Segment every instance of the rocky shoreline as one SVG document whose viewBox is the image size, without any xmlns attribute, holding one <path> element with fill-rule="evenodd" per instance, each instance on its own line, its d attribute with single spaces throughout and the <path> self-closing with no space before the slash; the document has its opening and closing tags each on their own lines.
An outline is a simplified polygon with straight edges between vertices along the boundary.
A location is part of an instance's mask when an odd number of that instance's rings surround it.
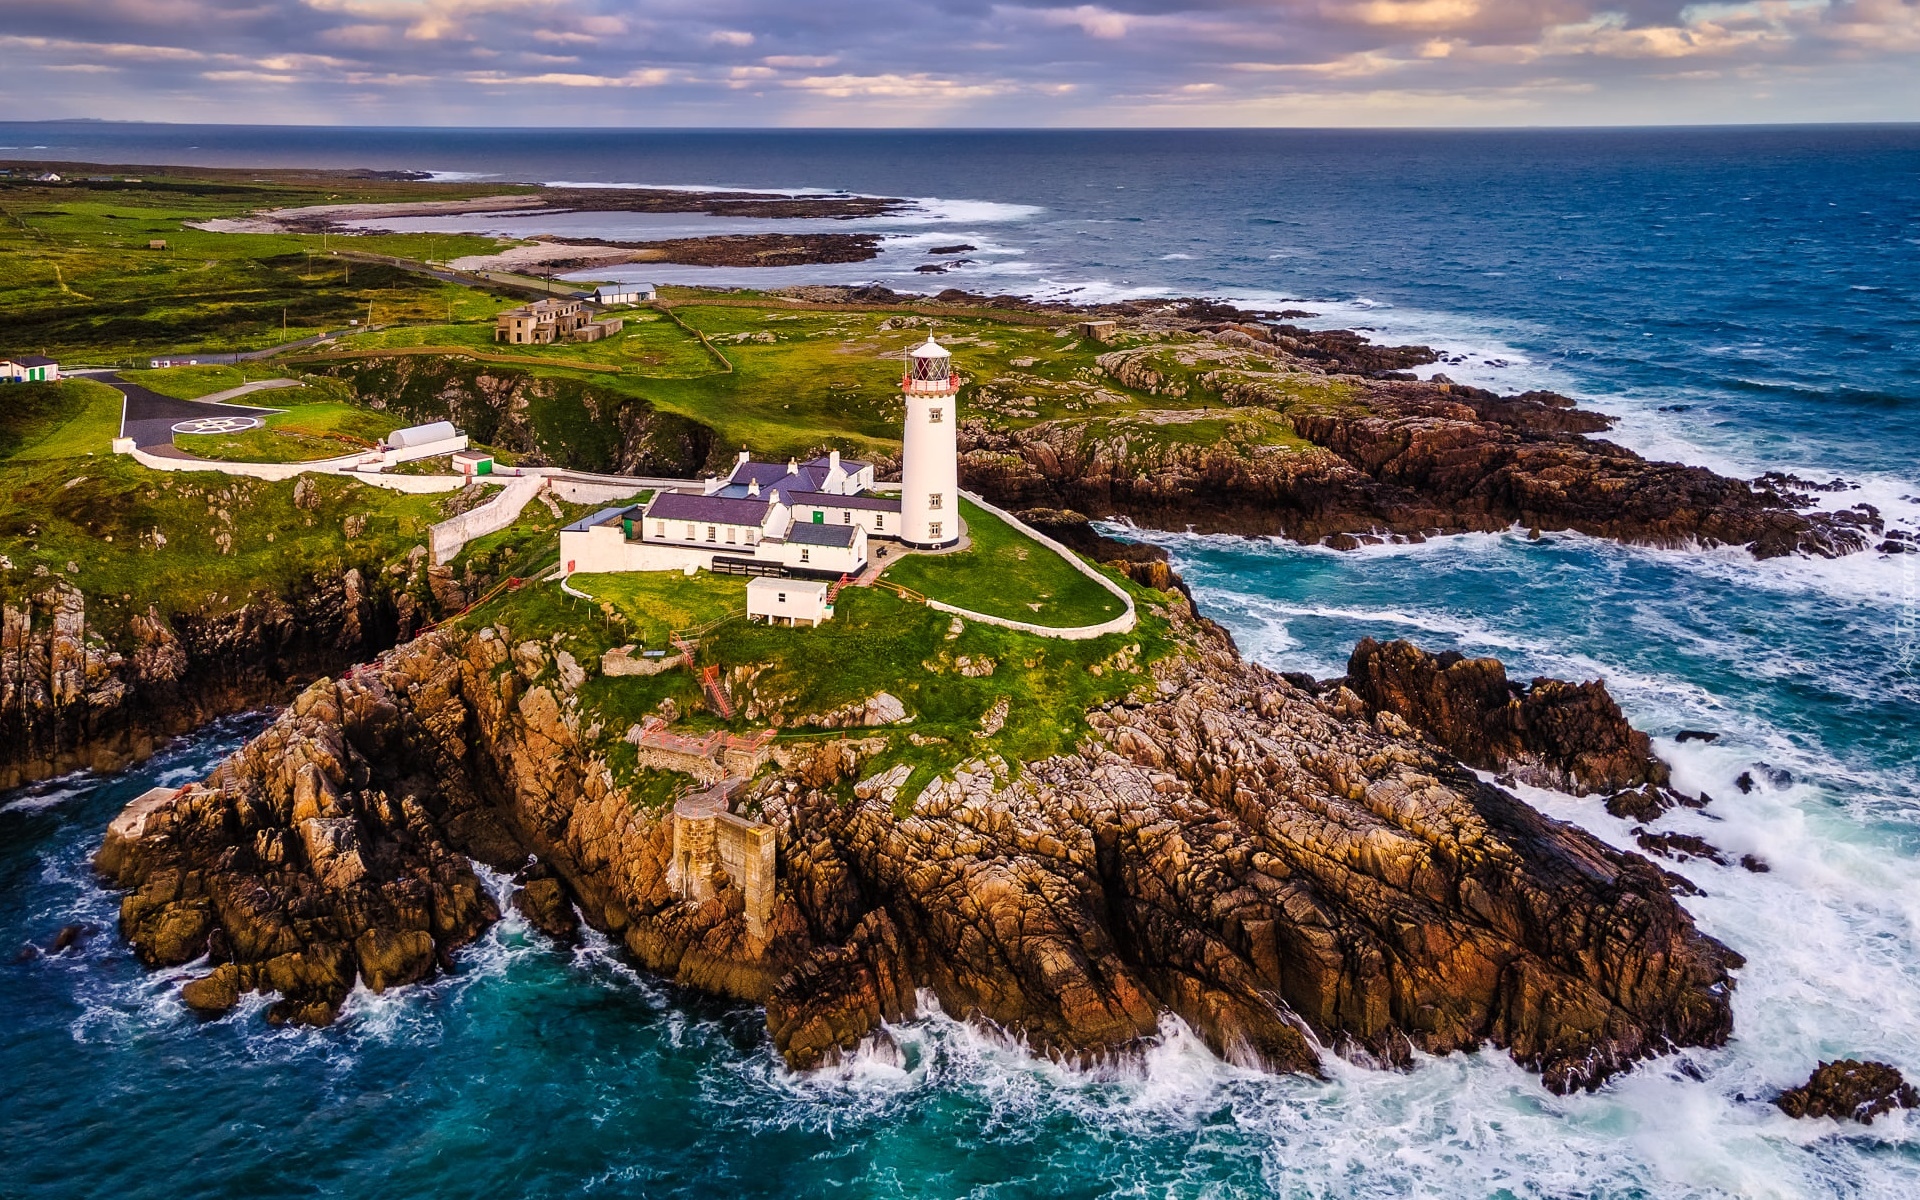
<svg viewBox="0 0 1920 1200">
<path fill-rule="evenodd" d="M 191 1005 L 219 1012 L 253 989 L 277 993 L 272 1019 L 324 1023 L 359 979 L 376 990 L 431 976 L 497 915 L 468 857 L 528 880 L 521 906 L 566 927 L 564 899 L 651 969 L 688 987 L 764 1004 L 773 1041 L 795 1067 L 829 1061 L 913 1011 L 922 987 L 951 1015 L 993 1023 L 1042 1053 L 1080 1061 L 1128 1051 L 1175 1013 L 1226 1058 L 1271 1069 L 1314 1072 L 1327 1051 L 1384 1064 L 1488 1044 L 1504 1048 L 1557 1092 L 1593 1086 L 1639 1059 L 1684 1045 L 1719 1045 L 1730 1033 L 1733 952 L 1696 930 L 1656 866 L 1543 816 L 1466 771 L 1399 717 L 1337 682 L 1308 689 L 1240 659 L 1227 639 L 1172 594 L 1164 606 L 1185 646 L 1137 699 L 1092 712 L 1092 734 L 1075 752 L 1024 764 L 972 761 L 899 813 L 887 777 L 862 770 L 875 740 L 855 737 L 788 748 L 737 803 L 778 831 L 781 881 L 764 937 L 750 932 L 739 891 L 718 878 L 712 900 L 687 903 L 668 884 L 672 822 L 625 799 L 607 766 L 583 751 L 579 701 L 540 643 L 512 644 L 510 630 L 434 631 L 344 679 L 320 681 L 205 782 L 115 822 L 97 863 L 127 894 L 121 924 L 143 961 L 159 967 L 210 955 L 210 971 L 187 986 Z"/>
<path fill-rule="evenodd" d="M 1833 558 L 1875 547 L 1890 554 L 1913 548 L 1912 534 L 1889 529 L 1870 505 L 1834 511 L 1803 511 L 1811 501 L 1806 482 L 1775 477 L 1745 483 L 1698 467 L 1650 461 L 1610 441 L 1587 436 L 1610 427 L 1612 419 L 1550 392 L 1504 397 L 1458 384 L 1346 373 L 1337 359 L 1328 378 L 1351 390 L 1350 404 L 1289 409 L 1286 420 L 1305 446 L 1139 443 L 1070 419 L 1013 429 L 978 417 L 966 421 L 961 439 L 963 481 L 1004 505 L 1078 510 L 1094 517 L 1122 517 L 1148 527 L 1282 537 L 1339 548 L 1468 532 L 1568 530 L 1635 543 L 1667 547 L 1738 545 L 1762 559 L 1796 553 Z M 1326 374 L 1328 357 L 1309 359 L 1271 344 L 1257 353 L 1258 365 L 1277 360 L 1298 373 Z M 1153 389 L 1158 381 L 1125 352 L 1101 358 L 1116 380 Z M 1252 406 L 1267 401 L 1258 373 L 1248 372 L 1249 384 L 1228 399 Z M 1236 328 L 1222 339 L 1231 346 L 1254 340 Z"/>
<path fill-rule="evenodd" d="M 110 772 L 147 758 L 169 739 L 224 716 L 285 703 L 301 683 L 363 662 L 465 601 L 449 570 L 428 566 L 423 550 L 393 572 L 350 567 L 338 575 L 315 577 L 284 595 L 260 595 L 223 612 L 137 614 L 116 644 L 89 622 L 86 596 L 78 587 L 58 579 L 0 608 L 0 791 L 75 771 Z"/>
<path fill-rule="evenodd" d="M 653 263 L 718 267 L 780 267 L 869 261 L 879 255 L 880 236 L 871 234 L 734 234 L 637 242 L 541 235 L 528 245 L 519 245 L 498 253 L 458 259 L 452 265 L 465 271 L 510 270 L 535 276 L 554 277 L 570 272 L 632 263 Z"/>
</svg>

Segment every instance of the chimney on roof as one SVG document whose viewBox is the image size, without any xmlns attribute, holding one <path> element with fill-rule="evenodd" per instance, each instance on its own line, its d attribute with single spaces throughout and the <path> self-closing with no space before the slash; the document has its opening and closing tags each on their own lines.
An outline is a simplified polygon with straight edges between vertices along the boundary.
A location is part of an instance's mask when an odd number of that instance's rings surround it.
<svg viewBox="0 0 1920 1200">
<path fill-rule="evenodd" d="M 750 460 L 749 453 L 747 449 L 743 446 L 738 454 L 737 461 L 738 465 L 746 465 Z"/>
<path fill-rule="evenodd" d="M 841 469 L 840 456 L 840 452 L 836 449 L 829 451 L 829 467 L 830 471 L 837 471 Z"/>
<path fill-rule="evenodd" d="M 760 484 L 758 478 L 750 478 L 747 490 L 749 496 L 756 497 L 760 495 Z"/>
<path fill-rule="evenodd" d="M 788 473 L 789 475 L 797 473 L 797 460 L 790 457 L 788 465 Z"/>
</svg>

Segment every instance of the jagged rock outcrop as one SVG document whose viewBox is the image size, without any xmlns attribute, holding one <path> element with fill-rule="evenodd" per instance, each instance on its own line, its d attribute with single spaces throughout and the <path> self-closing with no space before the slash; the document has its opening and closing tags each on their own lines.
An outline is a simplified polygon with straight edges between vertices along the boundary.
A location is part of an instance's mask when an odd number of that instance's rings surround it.
<svg viewBox="0 0 1920 1200">
<path fill-rule="evenodd" d="M 285 699 L 290 681 L 338 669 L 386 647 L 407 627 L 404 610 L 413 597 L 394 593 L 397 580 L 352 569 L 312 580 L 282 595 L 260 595 L 226 611 L 165 614 L 151 608 L 108 634 L 90 622 L 86 594 L 58 578 L 26 595 L 0 602 L 0 790 L 78 769 L 111 770 L 145 757 L 164 739 L 217 717 Z"/>
<path fill-rule="evenodd" d="M 802 747 L 740 798 L 779 832 L 780 882 L 764 938 L 749 935 L 740 894 L 717 877 L 710 900 L 684 903 L 667 882 L 672 833 L 664 814 L 638 808 L 583 745 L 578 697 L 545 686 L 539 662 L 512 653 L 505 631 L 434 632 L 345 680 L 316 683 L 269 730 L 208 780 L 109 836 L 98 865 L 127 890 L 122 928 L 148 962 L 183 962 L 206 948 L 219 966 L 194 987 L 195 1003 L 215 1008 L 248 987 L 276 990 L 284 1019 L 326 1020 L 356 977 L 387 986 L 436 968 L 493 915 L 463 856 L 518 871 L 533 854 L 585 916 L 651 968 L 690 987 L 765 1003 L 775 1042 L 796 1065 L 823 1061 L 913 1010 L 915 988 L 930 988 L 946 1012 L 998 1022 L 1042 1052 L 1081 1059 L 1128 1049 L 1175 1012 L 1225 1056 L 1278 1069 L 1316 1070 L 1318 1043 L 1387 1062 L 1493 1042 L 1538 1071 L 1555 1091 L 1592 1085 L 1644 1055 L 1727 1038 L 1734 953 L 1697 931 L 1653 864 L 1549 819 L 1474 777 L 1345 690 L 1314 697 L 1238 656 L 1175 597 L 1167 610 L 1188 649 L 1156 666 L 1157 691 L 1089 714 L 1093 733 L 1077 751 L 1022 766 L 979 760 L 931 786 L 900 816 L 898 784 L 852 783 L 884 738 Z"/>
<path fill-rule="evenodd" d="M 1576 684 L 1542 677 L 1525 687 L 1510 681 L 1499 659 L 1466 657 L 1454 651 L 1432 656 L 1403 639 L 1383 643 L 1363 637 L 1350 656 L 1345 685 L 1376 712 L 1391 713 L 1424 733 L 1468 766 L 1509 773 L 1523 783 L 1579 794 L 1606 793 L 1667 783 L 1668 766 L 1653 755 L 1647 735 L 1633 728 L 1600 680 Z"/>
<path fill-rule="evenodd" d="M 1703 468 L 1649 461 L 1616 444 L 1586 436 L 1611 422 L 1548 392 L 1505 397 L 1465 386 L 1338 376 L 1349 397 L 1343 405 L 1303 405 L 1253 372 L 1222 369 L 1210 376 L 1225 404 L 1271 407 L 1310 445 L 1191 443 L 1134 437 L 1072 417 L 1013 430 L 976 418 L 963 423 L 960 442 L 962 482 L 1006 506 L 1076 509 L 1098 518 L 1124 516 L 1151 527 L 1286 537 L 1348 548 L 1365 541 L 1509 529 L 1567 530 L 1651 545 L 1743 545 L 1760 558 L 1798 552 L 1828 557 L 1864 550 L 1884 526 L 1872 513 L 1794 511 L 1802 496 L 1717 475 Z M 1124 354 L 1107 371 L 1132 386 L 1157 390 L 1150 370 Z M 1289 358 L 1297 377 L 1328 386 L 1318 364 L 1266 345 L 1259 353 Z"/>
<path fill-rule="evenodd" d="M 1774 1102 L 1791 1118 L 1831 1117 L 1871 1124 L 1875 1118 L 1896 1108 L 1920 1108 L 1920 1091 L 1906 1083 L 1900 1070 L 1881 1062 L 1846 1059 L 1820 1063 L 1806 1083 L 1783 1092 Z"/>
</svg>

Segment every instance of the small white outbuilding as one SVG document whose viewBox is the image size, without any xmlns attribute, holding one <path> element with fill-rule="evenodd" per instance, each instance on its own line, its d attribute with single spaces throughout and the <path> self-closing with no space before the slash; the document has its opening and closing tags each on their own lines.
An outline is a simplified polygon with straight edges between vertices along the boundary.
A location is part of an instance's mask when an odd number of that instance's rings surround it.
<svg viewBox="0 0 1920 1200">
<path fill-rule="evenodd" d="M 622 283 L 620 284 L 604 285 L 596 289 L 594 296 L 595 303 L 605 306 L 634 305 L 655 300 L 656 294 L 654 285 L 645 283 Z"/>
<path fill-rule="evenodd" d="M 386 440 L 389 446 L 399 449 L 415 448 L 441 441 L 451 440 L 459 436 L 459 432 L 450 422 L 438 421 L 422 425 L 396 429 L 387 436 Z"/>
<path fill-rule="evenodd" d="M 803 622 L 815 627 L 834 614 L 828 597 L 829 587 L 823 582 L 760 576 L 750 581 L 747 587 L 747 613 L 750 620 L 765 617 L 770 625 L 784 622 L 791 626 Z"/>
</svg>

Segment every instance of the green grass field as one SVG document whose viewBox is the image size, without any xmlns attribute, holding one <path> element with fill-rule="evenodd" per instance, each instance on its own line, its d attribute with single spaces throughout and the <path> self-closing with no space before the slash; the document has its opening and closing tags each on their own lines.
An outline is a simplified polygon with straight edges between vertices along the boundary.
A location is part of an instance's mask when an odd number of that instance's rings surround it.
<svg viewBox="0 0 1920 1200">
<path fill-rule="evenodd" d="M 0 384 L 0 457 L 13 462 L 47 461 L 108 454 L 120 428 L 122 401 L 119 391 L 87 379 L 67 379 L 52 384 Z"/>
<path fill-rule="evenodd" d="M 174 445 L 183 451 L 212 461 L 271 463 L 306 462 L 347 455 L 368 449 L 399 424 L 392 417 L 357 406 L 333 401 L 316 401 L 291 405 L 283 411 L 264 418 L 265 427 L 232 434 L 174 434 Z M 246 396 L 244 400 L 270 403 L 282 397 L 298 397 L 305 389 L 280 389 Z"/>
<path fill-rule="evenodd" d="M 897 389 L 902 352 L 925 338 L 932 319 L 888 308 L 862 312 L 785 309 L 775 298 L 707 297 L 678 289 L 671 314 L 707 338 L 713 351 L 663 318 L 630 325 L 625 335 L 599 343 L 516 348 L 491 342 L 491 325 L 430 326 L 380 331 L 343 340 L 342 348 L 429 348 L 511 357 L 539 377 L 564 380 L 615 405 L 633 399 L 713 429 L 716 446 L 747 446 L 764 457 L 799 456 L 831 445 L 853 455 L 897 454 L 903 405 Z M 1084 421 L 1101 436 L 1122 440 L 1129 455 L 1146 461 L 1162 450 L 1212 444 L 1302 446 L 1285 417 L 1289 410 L 1350 404 L 1352 389 L 1312 373 L 1222 370 L 1214 359 L 1190 367 L 1179 361 L 1191 339 L 1177 334 L 1165 346 L 1135 338 L 1153 364 L 1151 388 L 1129 388 L 1103 373 L 1095 360 L 1115 346 L 1076 341 L 1053 328 L 982 311 L 940 318 L 938 332 L 967 380 L 960 397 L 961 414 L 1016 428 L 1052 420 Z M 569 370 L 569 363 L 620 368 L 615 372 Z M 1208 342 L 1200 351 L 1221 353 Z"/>
<path fill-rule="evenodd" d="M 1014 766 L 1071 749 L 1087 732 L 1086 711 L 1148 685 L 1147 667 L 1174 649 L 1157 606 L 1166 598 L 1135 588 L 1142 620 L 1132 633 L 1071 642 L 974 623 L 951 637 L 949 616 L 872 588 L 842 591 L 834 618 L 816 629 L 727 622 L 701 640 L 697 665 L 720 667 L 723 678 L 753 677 L 732 692 L 736 706 L 757 703 L 761 715 L 730 722 L 737 730 L 777 723 L 789 739 L 846 735 L 815 730 L 805 719 L 888 691 L 902 701 L 913 719 L 907 727 L 859 732 L 888 739 L 889 748 L 863 770 L 870 773 L 904 761 L 915 765 L 909 793 L 968 759 L 993 753 Z M 675 788 L 643 777 L 618 739 L 669 699 L 680 715 L 675 728 L 692 733 L 728 725 L 708 709 L 695 674 L 678 668 L 653 677 L 599 675 L 593 667 L 608 649 L 629 643 L 663 649 L 668 630 L 744 611 L 745 580 L 704 574 L 636 573 L 574 577 L 573 583 L 596 599 L 576 601 L 551 584 L 531 585 L 464 619 L 471 625 L 503 625 L 514 639 L 536 639 L 565 650 L 590 671 L 580 690 L 583 729 L 599 729 L 597 748 L 638 804 L 651 804 Z M 982 737 L 981 719 L 1003 699 L 1008 703 L 1004 728 Z M 994 664 L 992 674 L 964 675 L 957 669 L 959 658 Z"/>
<path fill-rule="evenodd" d="M 492 320 L 481 323 L 420 325 L 374 331 L 340 340 L 339 349 L 354 351 L 430 347 L 452 352 L 466 351 L 524 359 L 531 365 L 574 362 L 608 366 L 652 378 L 696 377 L 725 372 L 725 365 L 693 336 L 663 315 L 643 310 L 622 310 L 617 314 L 627 322 L 621 333 L 597 342 L 557 342 L 550 345 L 517 346 L 496 342 Z"/>
<path fill-rule="evenodd" d="M 583 574 L 570 577 L 570 586 L 611 607 L 624 618 L 631 640 L 649 648 L 664 648 L 673 630 L 694 628 L 724 617 L 745 614 L 745 578 L 714 575 L 704 571 L 691 577 L 675 572 L 633 572 L 613 574 Z M 730 626 L 726 637 L 735 635 Z"/>
<path fill-rule="evenodd" d="M 123 633 L 127 620 L 153 606 L 163 614 L 228 611 L 252 597 L 279 594 L 313 575 L 336 574 L 351 565 L 374 571 L 426 539 L 428 527 L 443 517 L 443 497 L 405 495 L 333 477 L 313 477 L 317 506 L 303 510 L 292 503 L 294 482 L 274 483 L 208 473 L 152 471 L 110 451 L 103 419 L 110 413 L 117 431 L 117 407 L 101 396 L 105 386 L 75 379 L 0 394 L 0 597 L 21 598 L 55 575 L 81 587 L 89 597 L 88 626 L 110 638 Z M 344 531 L 347 517 L 360 517 L 365 527 L 352 539 Z"/>
<path fill-rule="evenodd" d="M 247 183 L 158 175 L 140 184 L 34 184 L 21 180 L 0 180 L 0 315 L 7 350 L 47 353 L 66 360 L 112 365 L 170 352 L 254 349 L 344 325 L 352 318 L 397 321 L 489 316 L 508 301 L 382 266 L 351 263 L 326 255 L 332 247 L 418 259 L 491 251 L 493 240 L 449 235 L 393 234 L 346 238 L 316 235 L 213 233 L 188 223 L 240 215 L 257 208 L 361 200 L 413 198 L 427 189 L 361 181 Z M 165 249 L 148 249 L 151 240 L 165 240 Z"/>
<path fill-rule="evenodd" d="M 281 377 L 285 373 L 268 365 L 249 362 L 231 366 L 206 365 L 150 369 L 125 369 L 117 373 L 127 383 L 139 385 L 159 394 L 182 399 L 195 399 L 236 388 L 245 383 Z M 263 393 L 251 393 L 239 402 L 261 404 L 284 399 L 290 394 L 281 389 L 271 389 Z"/>
<path fill-rule="evenodd" d="M 882 573 L 885 579 L 933 598 L 974 611 L 1055 628 L 1095 625 L 1119 616 L 1125 610 L 1120 600 L 1068 564 L 1054 551 L 1038 543 L 1004 521 L 964 499 L 960 503 L 971 545 L 966 550 L 940 555 L 908 555 Z"/>
</svg>

